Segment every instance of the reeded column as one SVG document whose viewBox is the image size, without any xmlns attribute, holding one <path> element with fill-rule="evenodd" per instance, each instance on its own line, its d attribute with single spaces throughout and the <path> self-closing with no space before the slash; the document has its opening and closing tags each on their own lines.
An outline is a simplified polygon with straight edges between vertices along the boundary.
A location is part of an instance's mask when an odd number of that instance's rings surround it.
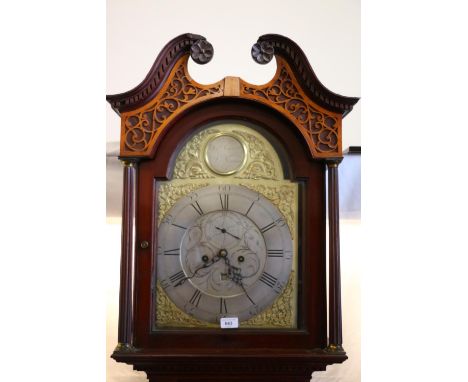
<svg viewBox="0 0 468 382">
<path fill-rule="evenodd" d="M 340 256 L 339 216 L 339 196 L 338 173 L 338 166 L 342 158 L 327 160 L 328 172 L 328 207 L 329 229 L 329 338 L 328 351 L 343 351 L 342 344 L 342 323 L 341 300 Z"/>
<path fill-rule="evenodd" d="M 133 334 L 132 330 L 133 324 L 133 304 L 134 282 L 135 226 L 136 188 L 137 166 L 137 161 L 124 159 L 122 162 L 124 166 L 123 183 L 122 229 L 121 263 L 120 280 L 119 307 L 118 343 L 116 351 L 127 351 L 133 349 Z"/>
</svg>

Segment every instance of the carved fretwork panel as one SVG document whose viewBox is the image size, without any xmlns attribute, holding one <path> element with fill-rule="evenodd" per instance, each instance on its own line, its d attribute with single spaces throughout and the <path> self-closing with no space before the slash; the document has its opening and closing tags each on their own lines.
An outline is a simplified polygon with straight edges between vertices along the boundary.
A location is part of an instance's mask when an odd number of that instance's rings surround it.
<svg viewBox="0 0 468 382">
<path fill-rule="evenodd" d="M 310 100 L 301 89 L 290 68 L 286 62 L 281 58 L 277 58 L 277 62 L 278 68 L 275 76 L 268 84 L 257 86 L 241 80 L 241 97 L 250 99 L 254 99 L 274 108 L 290 119 L 300 131 L 306 140 L 313 156 L 317 158 L 334 157 L 338 157 L 342 155 L 341 141 L 341 115 L 337 113 L 328 112 Z"/>
<path fill-rule="evenodd" d="M 184 56 L 175 65 L 165 85 L 159 93 L 152 101 L 140 108 L 134 111 L 128 112 L 122 114 L 121 134 L 121 156 L 150 156 L 158 137 L 174 116 L 186 108 L 205 100 L 223 95 L 224 85 L 224 80 L 210 85 L 201 85 L 192 80 L 188 73 L 187 66 L 188 56 Z"/>
<path fill-rule="evenodd" d="M 231 96 L 257 101 L 275 109 L 288 118 L 298 129 L 304 137 L 313 157 L 320 158 L 340 157 L 342 153 L 341 142 L 341 122 L 342 118 L 340 114 L 327 111 L 312 101 L 304 92 L 298 83 L 289 65 L 282 58 L 277 57 L 278 68 L 274 77 L 270 82 L 264 85 L 253 85 L 233 77 L 229 77 L 214 84 L 206 85 L 199 84 L 192 80 L 188 73 L 187 64 L 188 56 L 183 56 L 176 64 L 158 95 L 145 105 L 133 111 L 123 113 L 121 129 L 121 157 L 151 157 L 154 153 L 158 139 L 166 127 L 177 114 L 198 103 L 214 98 L 224 96 Z M 226 82 L 229 78 L 229 88 L 226 88 Z M 239 89 L 234 91 L 233 86 Z"/>
</svg>

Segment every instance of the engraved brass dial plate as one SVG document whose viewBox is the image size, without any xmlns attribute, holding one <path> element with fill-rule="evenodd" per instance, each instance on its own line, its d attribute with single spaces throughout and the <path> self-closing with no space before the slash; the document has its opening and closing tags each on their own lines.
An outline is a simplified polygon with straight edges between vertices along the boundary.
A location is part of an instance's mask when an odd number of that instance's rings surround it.
<svg viewBox="0 0 468 382">
<path fill-rule="evenodd" d="M 166 265 L 159 264 L 155 282 L 155 305 L 154 328 L 196 328 L 219 327 L 217 320 L 228 312 L 238 313 L 241 328 L 297 328 L 297 245 L 298 184 L 285 179 L 280 157 L 273 146 L 259 130 L 234 122 L 222 122 L 197 131 L 176 154 L 172 175 L 172 180 L 157 182 L 157 208 L 155 212 L 155 221 L 161 233 L 177 205 L 181 206 L 186 199 L 191 201 L 184 210 L 191 212 L 195 220 L 179 225 L 187 230 L 173 226 L 174 232 L 180 231 L 180 241 L 165 243 L 167 235 L 163 234 L 158 243 L 157 257 L 174 262 L 176 269 Z M 219 195 L 213 201 L 220 205 L 211 211 L 206 204 L 208 200 L 198 200 L 198 205 L 190 198 L 195 195 L 201 196 L 200 190 L 214 188 L 225 187 L 235 190 L 246 189 L 241 194 L 247 195 L 253 193 L 267 202 L 284 220 L 283 229 L 291 241 L 287 246 L 287 271 L 269 272 L 260 280 L 267 261 L 281 260 L 281 248 L 272 248 L 266 239 L 259 240 L 260 246 L 255 252 L 260 260 L 260 267 L 252 278 L 243 280 L 247 289 L 261 285 L 273 290 L 268 284 L 277 284 L 268 274 L 281 281 L 277 292 L 272 291 L 272 298 L 261 298 L 260 309 L 249 311 L 242 304 L 252 304 L 248 297 L 256 302 L 249 292 L 247 298 L 239 285 L 233 285 L 228 276 L 229 271 L 248 265 L 251 255 L 233 252 L 242 247 L 244 231 L 237 227 L 257 225 L 253 220 L 238 215 L 247 211 L 227 211 L 227 218 L 236 222 L 231 229 L 217 224 L 223 220 Z M 188 251 L 192 250 L 191 241 L 203 236 L 216 236 L 210 242 L 212 247 L 222 238 L 226 237 L 223 247 L 213 249 L 203 245 L 195 246 L 197 263 L 192 264 Z M 216 310 L 206 315 L 200 312 L 209 298 L 215 299 Z M 177 285 L 183 278 L 191 277 L 204 260 L 208 267 L 199 271 L 195 277 L 183 280 L 181 284 Z M 219 255 L 219 249 L 226 249 L 231 267 Z M 266 223 L 250 230 L 251 235 L 269 227 Z M 187 295 L 177 297 L 173 290 L 187 289 Z M 224 154 L 233 154 L 229 160 L 224 160 L 222 156 L 217 158 L 218 150 Z M 207 284 L 205 280 L 214 275 L 216 283 Z M 168 285 L 167 278 L 173 277 L 172 285 Z M 240 301 L 239 305 L 234 304 L 236 298 Z M 274 230 L 268 230 L 265 234 L 271 234 Z M 248 274 L 245 269 L 240 275 Z M 162 267 L 167 269 L 160 273 Z"/>
</svg>

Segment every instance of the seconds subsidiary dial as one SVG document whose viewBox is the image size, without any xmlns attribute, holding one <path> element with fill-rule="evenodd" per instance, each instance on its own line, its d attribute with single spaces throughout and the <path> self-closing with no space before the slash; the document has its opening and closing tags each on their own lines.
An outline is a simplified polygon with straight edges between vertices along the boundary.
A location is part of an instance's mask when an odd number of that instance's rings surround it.
<svg viewBox="0 0 468 382">
<path fill-rule="evenodd" d="M 244 321 L 259 313 L 272 304 L 287 283 L 292 266 L 292 241 L 289 229 L 280 212 L 263 196 L 243 186 L 229 185 L 205 187 L 179 200 L 165 216 L 159 229 L 158 242 L 158 278 L 162 287 L 171 300 L 183 311 L 201 320 L 214 323 L 224 316 L 235 316 Z"/>
<path fill-rule="evenodd" d="M 227 175 L 232 174 L 241 169 L 244 165 L 246 161 L 246 146 L 235 136 L 224 133 L 216 135 L 207 142 L 205 149 L 205 162 L 212 171 L 219 175 Z"/>
</svg>

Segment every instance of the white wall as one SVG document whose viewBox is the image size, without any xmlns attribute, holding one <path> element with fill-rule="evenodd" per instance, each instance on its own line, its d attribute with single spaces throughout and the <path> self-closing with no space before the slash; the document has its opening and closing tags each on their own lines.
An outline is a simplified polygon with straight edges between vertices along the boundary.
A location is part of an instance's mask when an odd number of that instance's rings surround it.
<svg viewBox="0 0 468 382">
<path fill-rule="evenodd" d="M 213 44 L 215 51 L 214 59 L 204 67 L 190 62 L 189 69 L 193 78 L 197 81 L 204 84 L 215 82 L 228 75 L 240 77 L 247 81 L 258 84 L 265 83 L 271 79 L 275 71 L 275 62 L 262 66 L 254 63 L 250 56 L 250 48 L 260 35 L 268 33 L 282 34 L 294 40 L 303 49 L 320 81 L 332 91 L 347 96 L 360 96 L 360 4 L 359 0 L 267 1 L 237 0 L 228 6 L 221 6 L 222 2 L 210 0 L 201 1 L 107 0 L 107 94 L 124 92 L 136 86 L 144 78 L 163 46 L 171 39 L 180 34 L 189 32 L 203 35 Z M 314 373 L 314 382 L 360 382 L 360 295 L 359 272 L 360 220 L 341 220 L 342 252 L 342 272 L 344 345 L 350 359 L 343 364 L 329 367 L 326 372 Z M 114 160 L 108 160 L 108 226 L 109 263 L 107 301 L 107 382 L 141 382 L 146 380 L 143 373 L 133 371 L 130 365 L 119 364 L 108 358 L 117 342 L 118 295 L 120 250 L 120 226 L 115 218 L 118 207 L 120 188 L 120 170 Z M 361 145 L 360 124 L 360 101 L 343 122 L 343 148 Z M 107 105 L 107 143 L 119 142 L 119 118 Z"/>
<path fill-rule="evenodd" d="M 247 81 L 258 84 L 265 83 L 272 78 L 276 66 L 274 60 L 265 66 L 256 64 L 250 57 L 251 47 L 260 35 L 268 33 L 282 34 L 292 39 L 303 49 L 320 81 L 333 92 L 348 96 L 360 96 L 360 0 L 314 0 L 310 1 L 248 0 L 237 0 L 223 7 L 222 2 L 213 0 L 197 1 L 182 0 L 166 1 L 142 0 L 108 0 L 107 13 L 107 94 L 124 92 L 136 86 L 145 77 L 162 47 L 173 37 L 188 32 L 203 35 L 213 44 L 215 53 L 211 62 L 203 66 L 190 62 L 189 69 L 193 78 L 200 83 L 210 83 L 218 81 L 228 75 L 239 76 Z M 360 101 L 343 122 L 343 148 L 353 145 L 361 146 L 360 123 Z M 108 105 L 107 110 L 107 142 L 119 140 L 119 118 Z"/>
</svg>

